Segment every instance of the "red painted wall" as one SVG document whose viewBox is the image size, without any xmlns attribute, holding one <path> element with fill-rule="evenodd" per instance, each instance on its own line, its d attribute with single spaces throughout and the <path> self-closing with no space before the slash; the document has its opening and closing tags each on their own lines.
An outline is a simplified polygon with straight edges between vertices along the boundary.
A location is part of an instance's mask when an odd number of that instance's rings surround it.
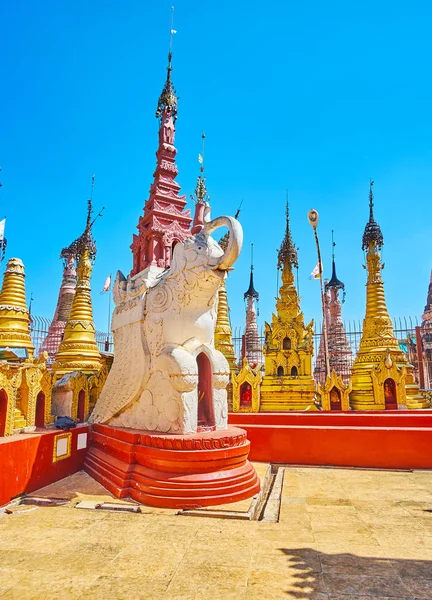
<svg viewBox="0 0 432 600">
<path fill-rule="evenodd" d="M 82 469 L 87 449 L 77 450 L 77 437 L 79 433 L 88 433 L 87 446 L 90 442 L 90 427 L 85 425 L 72 429 L 71 456 L 53 463 L 53 449 L 55 436 L 64 432 L 57 430 L 50 430 L 45 432 L 32 434 L 23 434 L 4 438 L 0 438 L 0 506 L 6 504 L 13 498 L 24 493 L 32 492 Z"/>
<path fill-rule="evenodd" d="M 249 460 L 257 461 L 318 466 L 322 465 L 391 468 L 432 468 L 432 454 L 429 449 L 432 443 L 432 411 L 387 411 L 382 413 L 371 412 L 357 413 L 256 413 L 252 414 L 230 413 L 228 423 L 246 429 L 251 445 Z"/>
</svg>

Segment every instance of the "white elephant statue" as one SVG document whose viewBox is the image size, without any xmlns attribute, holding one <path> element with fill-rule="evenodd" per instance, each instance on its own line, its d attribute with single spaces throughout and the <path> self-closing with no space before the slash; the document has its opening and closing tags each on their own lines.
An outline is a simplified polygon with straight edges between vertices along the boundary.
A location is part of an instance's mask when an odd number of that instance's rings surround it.
<svg viewBox="0 0 432 600">
<path fill-rule="evenodd" d="M 226 387 L 229 381 L 229 367 L 226 359 L 214 346 L 214 334 L 217 312 L 217 300 L 220 283 L 237 259 L 241 250 L 243 235 L 240 223 L 232 217 L 220 217 L 203 223 L 200 231 L 175 246 L 171 266 L 154 279 L 147 269 L 131 278 L 125 278 L 121 272 L 117 273 L 114 289 L 115 310 L 112 321 L 115 351 L 113 365 L 90 419 L 91 422 L 143 430 L 180 434 L 193 433 L 200 430 L 227 429 L 227 396 Z M 224 226 L 229 228 L 229 241 L 225 253 L 210 235 L 214 230 Z"/>
</svg>

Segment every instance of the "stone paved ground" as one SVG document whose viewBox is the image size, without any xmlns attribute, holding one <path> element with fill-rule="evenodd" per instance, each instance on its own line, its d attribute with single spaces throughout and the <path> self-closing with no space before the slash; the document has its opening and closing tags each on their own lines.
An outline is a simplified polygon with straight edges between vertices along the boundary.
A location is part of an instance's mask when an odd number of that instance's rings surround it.
<svg viewBox="0 0 432 600">
<path fill-rule="evenodd" d="M 145 514 L 130 514 L 76 509 L 71 506 L 38 508 L 28 512 L 19 512 L 0 518 L 0 599 L 31 599 L 157 599 L 286 599 L 311 600 L 432 599 L 432 472 L 398 472 L 313 468 L 287 468 L 285 475 L 279 523 L 248 522 L 194 517 L 176 516 L 173 511 L 149 511 Z"/>
</svg>

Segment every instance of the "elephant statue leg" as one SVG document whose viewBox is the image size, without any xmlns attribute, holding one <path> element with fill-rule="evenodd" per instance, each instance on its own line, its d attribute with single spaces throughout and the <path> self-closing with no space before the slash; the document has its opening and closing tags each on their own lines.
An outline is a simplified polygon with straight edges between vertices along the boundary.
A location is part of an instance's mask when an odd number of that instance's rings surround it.
<svg viewBox="0 0 432 600">
<path fill-rule="evenodd" d="M 198 376 L 197 362 L 194 357 L 188 350 L 181 346 L 168 347 L 155 359 L 152 376 L 149 381 L 149 385 L 153 398 L 153 402 L 159 413 L 159 430 L 182 434 L 195 432 L 197 428 L 198 408 L 198 396 L 197 392 Z"/>
</svg>

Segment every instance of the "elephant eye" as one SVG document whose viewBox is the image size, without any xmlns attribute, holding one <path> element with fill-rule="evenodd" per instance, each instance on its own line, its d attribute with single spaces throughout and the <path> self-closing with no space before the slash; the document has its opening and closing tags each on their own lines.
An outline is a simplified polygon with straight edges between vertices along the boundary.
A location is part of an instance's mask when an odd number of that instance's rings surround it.
<svg viewBox="0 0 432 600">
<path fill-rule="evenodd" d="M 198 247 L 199 250 L 201 250 L 201 247 Z"/>
</svg>

